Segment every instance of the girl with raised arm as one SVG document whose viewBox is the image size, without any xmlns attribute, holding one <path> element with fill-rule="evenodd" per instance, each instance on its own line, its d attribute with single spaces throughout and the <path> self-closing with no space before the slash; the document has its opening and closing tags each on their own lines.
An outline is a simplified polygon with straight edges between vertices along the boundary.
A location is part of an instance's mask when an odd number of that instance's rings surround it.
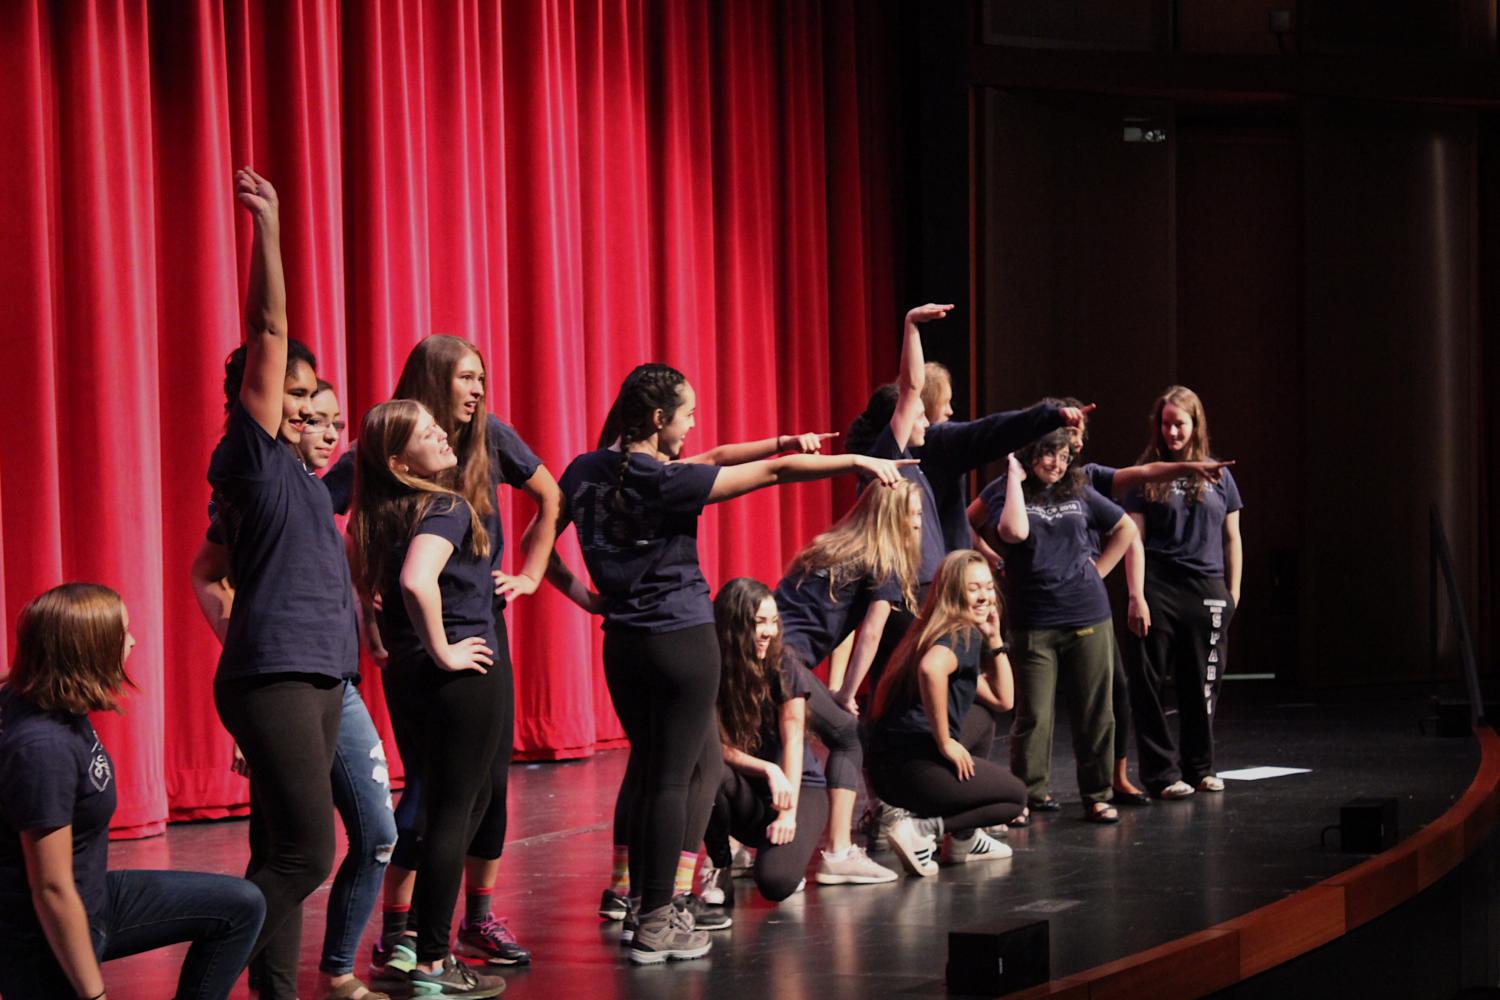
<svg viewBox="0 0 1500 1000">
<path fill-rule="evenodd" d="M 1010 848 L 986 835 L 983 828 L 1011 822 L 1024 810 L 1026 789 L 1009 771 L 972 752 L 959 738 L 963 720 L 975 703 L 981 683 L 994 692 L 1000 708 L 1008 709 L 1014 701 L 1013 679 L 1000 632 L 1000 603 L 988 562 L 975 550 L 959 550 L 946 556 L 920 614 L 897 649 L 873 699 L 868 774 L 873 789 L 886 802 L 925 817 L 941 817 L 948 832 L 943 854 L 948 861 L 962 862 L 1010 857 Z"/>
<path fill-rule="evenodd" d="M 327 878 L 333 859 L 333 801 L 329 776 L 336 748 L 345 684 L 359 674 L 354 594 L 328 493 L 286 444 L 297 444 L 316 386 L 316 375 L 307 360 L 289 360 L 284 281 L 279 245 L 278 201 L 270 183 L 247 168 L 235 175 L 236 196 L 255 221 L 245 345 L 226 364 L 226 427 L 209 463 L 208 476 L 236 590 L 233 612 L 227 622 L 213 692 L 220 717 L 249 763 L 254 804 L 265 825 L 266 861 L 249 876 L 266 898 L 266 918 L 255 946 L 258 953 L 272 938 L 295 949 L 303 900 Z M 294 996 L 287 984 L 271 984 L 263 996 Z M 274 965 L 295 969 L 295 953 Z"/>
<path fill-rule="evenodd" d="M 643 896 L 638 928 L 632 927 L 631 959 L 639 964 L 700 957 L 710 949 L 706 933 L 694 929 L 691 914 L 672 905 L 676 869 L 689 829 L 701 840 L 712 798 L 694 794 L 694 784 L 717 788 L 721 754 L 713 708 L 719 684 L 719 658 L 708 586 L 699 566 L 696 539 L 702 508 L 767 486 L 818 479 L 861 469 L 892 485 L 901 477 L 899 464 L 860 456 L 796 455 L 726 467 L 675 462 L 694 423 L 695 392 L 682 373 L 663 364 L 640 365 L 626 377 L 610 413 L 618 444 L 578 456 L 563 474 L 564 522 L 574 523 L 592 580 L 605 601 L 605 673 L 615 707 L 630 740 L 643 793 L 633 817 L 629 859 L 631 883 Z M 705 803 L 700 815 L 689 815 L 689 801 Z"/>
<path fill-rule="evenodd" d="M 130 682 L 123 667 L 135 643 L 125 605 L 113 590 L 96 584 L 70 583 L 51 589 L 25 605 L 18 623 L 16 656 L 0 693 L 0 995 L 12 1000 L 54 1000 L 69 997 L 106 1000 L 101 962 L 189 941 L 174 995 L 182 1000 L 224 1000 L 248 959 L 266 908 L 257 887 L 239 878 L 179 871 L 107 871 L 108 829 L 116 803 L 115 765 L 89 722 L 88 713 L 117 710 L 122 690 Z"/>
<path fill-rule="evenodd" d="M 1007 595 L 1013 630 L 1011 643 L 1018 702 L 1011 743 L 1012 770 L 1027 785 L 1031 812 L 1058 809 L 1049 792 L 1052 735 L 1057 688 L 1064 687 L 1071 712 L 1078 781 L 1087 820 L 1114 823 L 1119 815 L 1110 802 L 1114 720 L 1110 703 L 1114 636 L 1103 578 L 1126 553 L 1136 532 L 1125 512 L 1095 491 L 1078 471 L 1070 468 L 1072 449 L 1067 430 L 1057 430 L 1022 449 L 1010 459 L 1007 475 L 991 483 L 969 510 L 973 526 L 1005 559 Z M 1097 532 L 1104 541 L 1097 557 L 1089 533 Z"/>
<path fill-rule="evenodd" d="M 1137 487 L 1126 499 L 1126 507 L 1145 541 L 1145 601 L 1150 610 L 1151 630 L 1138 640 L 1137 670 L 1131 685 L 1143 783 L 1157 798 L 1182 799 L 1197 791 L 1220 792 L 1225 787 L 1214 771 L 1212 727 L 1227 659 L 1227 631 L 1239 604 L 1243 560 L 1240 533 L 1241 498 L 1231 471 L 1212 461 L 1206 413 L 1198 396 L 1187 387 L 1171 386 L 1154 403 L 1150 417 L 1150 436 L 1139 463 L 1170 461 L 1215 465 L 1216 476 L 1189 475 Z M 1175 674 L 1181 744 L 1174 740 L 1166 720 L 1162 697 L 1167 672 Z"/>
</svg>

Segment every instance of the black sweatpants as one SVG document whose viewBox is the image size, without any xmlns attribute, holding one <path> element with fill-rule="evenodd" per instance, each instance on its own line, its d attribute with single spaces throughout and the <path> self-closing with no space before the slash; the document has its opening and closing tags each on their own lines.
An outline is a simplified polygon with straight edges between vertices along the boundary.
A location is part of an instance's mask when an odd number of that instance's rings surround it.
<svg viewBox="0 0 1500 1000">
<path fill-rule="evenodd" d="M 792 895 L 803 878 L 828 819 L 829 803 L 826 788 L 802 785 L 798 797 L 794 838 L 789 844 L 772 845 L 767 837 L 767 828 L 777 817 L 766 783 L 747 776 L 726 765 L 717 792 L 708 837 L 710 858 L 718 868 L 729 868 L 730 861 L 727 837 L 731 835 L 757 851 L 753 874 L 758 890 L 770 901 L 779 902 Z"/>
<path fill-rule="evenodd" d="M 960 782 L 952 763 L 943 757 L 930 736 L 913 736 L 909 738 L 894 738 L 871 749 L 867 773 L 871 785 L 884 803 L 904 808 L 921 817 L 941 816 L 948 831 L 961 832 L 1008 822 L 1019 816 L 1027 802 L 1027 787 L 1006 768 L 971 752 L 975 769 L 973 777 Z"/>
<path fill-rule="evenodd" d="M 1139 747 L 1141 780 L 1150 791 L 1157 792 L 1179 779 L 1195 786 L 1204 777 L 1214 773 L 1212 729 L 1220 685 L 1227 662 L 1227 634 L 1234 609 L 1224 580 L 1180 571 L 1148 559 L 1145 592 L 1153 623 L 1146 638 L 1137 640 L 1130 689 Z M 1165 677 L 1174 675 L 1181 743 L 1174 739 L 1166 718 L 1164 699 Z"/>
<path fill-rule="evenodd" d="M 720 673 L 720 653 L 712 623 L 664 633 L 617 629 L 606 631 L 603 653 L 606 679 L 615 709 L 631 745 L 631 760 L 627 768 L 627 784 L 639 790 L 630 814 L 630 873 L 632 889 L 642 895 L 642 912 L 649 912 L 671 902 L 679 853 L 691 842 L 693 851 L 702 840 L 722 766 L 715 712 Z"/>
<path fill-rule="evenodd" d="M 384 688 L 399 750 L 408 771 L 419 774 L 422 790 L 416 828 L 420 846 L 412 905 L 415 920 L 418 960 L 425 963 L 441 960 L 448 955 L 452 918 L 462 882 L 464 857 L 488 804 L 496 758 L 500 751 L 501 727 L 495 724 L 509 701 L 509 655 L 503 619 L 485 642 L 494 653 L 495 664 L 483 674 L 469 670 L 454 672 L 441 670 L 426 655 L 388 664 L 383 674 Z"/>
<path fill-rule="evenodd" d="M 343 702 L 343 680 L 319 674 L 276 674 L 259 677 L 215 680 L 214 701 L 223 724 L 240 747 L 251 770 L 251 791 L 260 861 L 245 877 L 260 889 L 266 901 L 266 914 L 251 957 L 267 952 L 264 965 L 268 979 L 261 987 L 265 998 L 295 997 L 295 977 L 301 933 L 301 902 L 328 878 L 335 853 L 331 772 Z"/>
</svg>

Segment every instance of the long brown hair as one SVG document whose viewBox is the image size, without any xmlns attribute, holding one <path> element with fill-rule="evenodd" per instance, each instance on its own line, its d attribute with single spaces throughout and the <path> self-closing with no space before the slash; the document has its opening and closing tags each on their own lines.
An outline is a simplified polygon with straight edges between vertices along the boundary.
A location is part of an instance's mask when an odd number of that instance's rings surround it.
<svg viewBox="0 0 1500 1000">
<path fill-rule="evenodd" d="M 1185 386 L 1175 385 L 1169 387 L 1154 401 L 1149 418 L 1148 442 L 1136 464 L 1166 461 L 1205 461 L 1211 458 L 1209 429 L 1203 404 L 1196 393 Z M 1193 430 L 1181 454 L 1173 453 L 1167 445 L 1161 429 L 1162 413 L 1169 403 L 1187 412 L 1193 423 Z M 1148 483 L 1144 488 L 1144 495 L 1149 502 L 1162 502 L 1170 493 L 1173 483 Z M 1197 476 L 1189 476 L 1186 491 L 1187 503 L 1196 503 L 1201 494 L 1205 480 Z"/>
<path fill-rule="evenodd" d="M 426 407 L 414 400 L 397 399 L 374 406 L 364 417 L 356 457 L 353 511 L 349 526 L 352 541 L 357 583 L 366 594 L 381 593 L 390 585 L 397 569 L 390 558 L 396 541 L 407 541 L 419 523 L 439 502 L 449 511 L 462 497 L 434 481 L 394 468 L 390 459 L 403 453 Z M 469 554 L 483 559 L 488 556 L 491 542 L 477 511 L 470 505 Z"/>
<path fill-rule="evenodd" d="M 478 347 L 465 339 L 448 335 L 432 335 L 419 342 L 409 354 L 392 398 L 414 400 L 424 405 L 449 437 L 450 443 L 458 458 L 456 490 L 482 518 L 495 510 L 495 491 L 491 476 L 487 435 L 488 415 L 486 406 L 489 396 L 486 365 Z M 459 420 L 453 406 L 453 378 L 458 366 L 470 355 L 475 356 L 486 379 L 485 393 L 468 423 Z"/>
<path fill-rule="evenodd" d="M 17 650 L 7 681 L 12 688 L 41 709 L 79 715 L 94 711 L 117 710 L 120 693 L 125 686 L 135 687 L 123 670 L 126 631 L 123 602 L 118 593 L 104 585 L 76 582 L 57 586 L 32 599 L 22 610 L 18 624 Z"/>
<path fill-rule="evenodd" d="M 878 482 L 868 484 L 853 507 L 834 525 L 817 536 L 792 559 L 786 574 L 805 577 L 820 571 L 828 573 L 830 597 L 845 583 L 868 576 L 879 580 L 894 579 L 900 582 L 907 606 L 915 606 L 915 586 L 921 558 L 920 536 L 909 527 L 911 497 L 916 487 L 909 481 L 903 479 L 894 487 L 886 487 Z M 939 526 L 924 526 L 923 530 L 937 530 Z"/>
<path fill-rule="evenodd" d="M 763 718 L 773 702 L 771 672 L 780 668 L 781 649 L 779 632 L 771 641 L 764 659 L 757 658 L 755 648 L 756 615 L 760 605 L 773 594 L 765 584 L 752 578 L 740 577 L 729 581 L 721 588 L 714 601 L 715 625 L 720 648 L 722 668 L 718 697 L 720 728 L 724 742 L 747 753 L 754 753 L 759 747 Z"/>
<path fill-rule="evenodd" d="M 960 634 L 965 645 L 974 640 L 979 631 L 964 618 L 967 604 L 965 578 L 968 568 L 976 564 L 989 568 L 986 558 L 974 549 L 960 549 L 949 553 L 940 565 L 921 612 L 898 645 L 878 686 L 873 700 L 872 719 L 880 720 L 897 699 L 909 702 L 919 697 L 917 685 L 918 667 L 923 657 L 941 637 Z M 1002 601 L 997 590 L 996 601 Z"/>
</svg>

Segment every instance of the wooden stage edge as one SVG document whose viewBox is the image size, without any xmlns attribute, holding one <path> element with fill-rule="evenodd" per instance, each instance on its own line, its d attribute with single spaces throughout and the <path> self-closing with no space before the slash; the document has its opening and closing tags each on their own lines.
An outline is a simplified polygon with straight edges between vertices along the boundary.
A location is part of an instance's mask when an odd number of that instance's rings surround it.
<svg viewBox="0 0 1500 1000">
<path fill-rule="evenodd" d="M 1440 817 L 1400 844 L 1318 884 L 1231 920 L 1135 954 L 1007 996 L 1006 1000 L 1041 998 L 1092 1000 L 1139 997 L 1192 999 L 1220 991 L 1309 952 L 1394 909 L 1455 869 L 1486 840 L 1500 813 L 1500 733 L 1485 725 L 1475 730 L 1482 756 L 1476 775 L 1463 795 Z"/>
</svg>

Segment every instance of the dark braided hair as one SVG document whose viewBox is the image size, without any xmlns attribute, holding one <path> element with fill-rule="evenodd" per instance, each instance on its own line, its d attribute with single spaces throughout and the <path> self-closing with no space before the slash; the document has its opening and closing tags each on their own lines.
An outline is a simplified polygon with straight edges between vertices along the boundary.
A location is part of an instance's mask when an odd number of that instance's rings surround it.
<svg viewBox="0 0 1500 1000">
<path fill-rule="evenodd" d="M 845 447 L 848 452 L 868 455 L 882 430 L 889 425 L 894 414 L 899 397 L 898 389 L 893 382 L 878 387 L 871 396 L 864 411 L 854 418 L 845 436 Z"/>
<path fill-rule="evenodd" d="M 672 420 L 681 401 L 681 387 L 688 381 L 681 372 L 665 364 L 650 363 L 637 366 L 624 378 L 601 432 L 600 447 L 605 448 L 617 440 L 621 451 L 619 481 L 611 499 L 615 510 L 624 510 L 624 500 L 620 491 L 629 462 L 629 445 L 646 440 L 658 430 L 653 417 L 656 411 L 661 409 L 665 423 Z"/>
</svg>

